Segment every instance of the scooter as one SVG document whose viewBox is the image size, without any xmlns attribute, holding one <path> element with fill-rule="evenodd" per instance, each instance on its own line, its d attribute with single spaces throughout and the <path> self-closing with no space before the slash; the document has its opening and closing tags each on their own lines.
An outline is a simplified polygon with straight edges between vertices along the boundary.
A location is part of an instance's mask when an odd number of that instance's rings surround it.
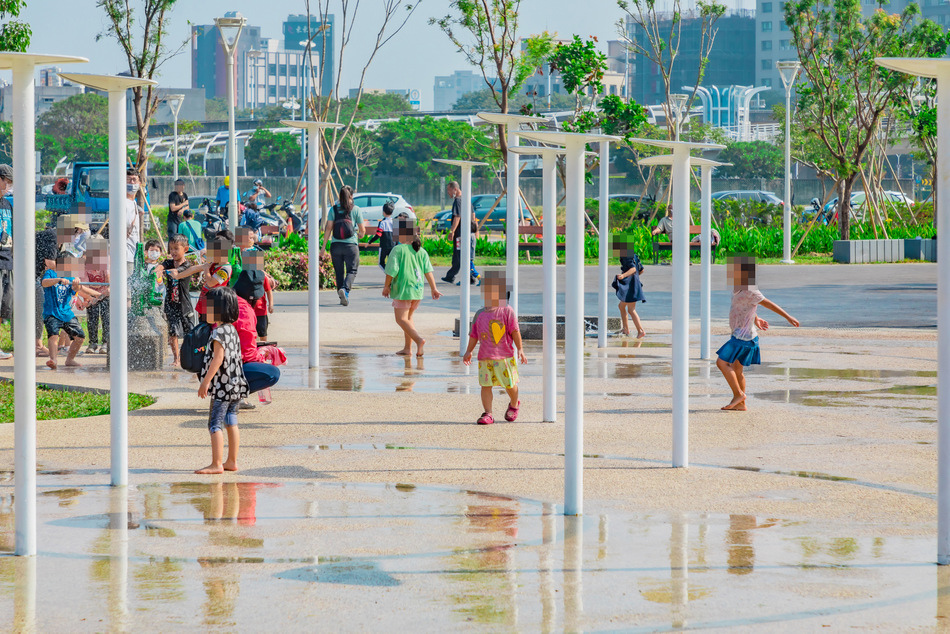
<svg viewBox="0 0 950 634">
<path fill-rule="evenodd" d="M 218 213 L 210 199 L 205 198 L 199 206 L 195 218 L 201 225 L 206 240 L 212 239 L 221 231 L 227 228 L 228 224 L 225 217 Z"/>
</svg>

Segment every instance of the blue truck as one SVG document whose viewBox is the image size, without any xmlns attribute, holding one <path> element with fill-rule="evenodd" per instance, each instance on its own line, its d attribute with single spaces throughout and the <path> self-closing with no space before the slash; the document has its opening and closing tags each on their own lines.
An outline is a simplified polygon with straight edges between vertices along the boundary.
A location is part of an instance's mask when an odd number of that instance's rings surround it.
<svg viewBox="0 0 950 634">
<path fill-rule="evenodd" d="M 65 194 L 49 194 L 46 198 L 46 209 L 53 213 L 53 220 L 61 214 L 79 214 L 87 218 L 92 232 L 96 233 L 108 217 L 109 205 L 109 170 L 108 163 L 96 162 L 78 162 L 73 164 L 72 175 Z"/>
</svg>

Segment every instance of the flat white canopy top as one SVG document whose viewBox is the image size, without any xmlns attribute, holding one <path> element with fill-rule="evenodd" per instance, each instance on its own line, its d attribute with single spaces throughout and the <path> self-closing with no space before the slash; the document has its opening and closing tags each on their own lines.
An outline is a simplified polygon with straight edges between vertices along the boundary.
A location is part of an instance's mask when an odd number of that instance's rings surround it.
<svg viewBox="0 0 950 634">
<path fill-rule="evenodd" d="M 547 117 L 538 117 L 514 114 L 509 114 L 481 112 L 476 115 L 481 119 L 490 123 L 498 124 L 521 123 L 538 123 L 546 121 Z"/>
<path fill-rule="evenodd" d="M 635 138 L 628 141 L 632 144 L 640 144 L 656 146 L 674 150 L 686 148 L 690 150 L 697 149 L 725 149 L 724 145 L 709 143 L 674 141 L 655 139 L 647 139 Z"/>
<path fill-rule="evenodd" d="M 524 138 L 534 141 L 548 143 L 552 143 L 566 146 L 578 143 L 597 142 L 605 141 L 610 142 L 620 141 L 621 137 L 609 135 L 597 134 L 586 134 L 557 131 L 524 131 L 519 135 Z"/>
<path fill-rule="evenodd" d="M 157 82 L 152 80 L 126 76 L 107 75 L 78 73 L 58 73 L 60 77 L 69 81 L 107 92 L 122 91 L 138 86 L 153 85 L 157 85 Z"/>
<path fill-rule="evenodd" d="M 950 59 L 930 58 L 876 58 L 875 63 L 887 69 L 894 70 L 913 75 L 934 78 L 944 75 L 950 74 Z"/>
<path fill-rule="evenodd" d="M 339 128 L 343 127 L 343 124 L 321 121 L 309 121 L 287 120 L 281 120 L 280 123 L 288 127 L 300 128 L 310 130 L 310 131 L 324 129 L 335 128 Z"/>
<path fill-rule="evenodd" d="M 431 159 L 435 162 L 462 167 L 469 166 L 487 166 L 488 164 L 483 162 L 471 161 L 460 160 L 444 159 Z"/>
<path fill-rule="evenodd" d="M 674 155 L 660 155 L 641 159 L 636 162 L 640 165 L 650 166 L 661 165 L 672 165 L 674 162 Z M 690 166 L 713 167 L 717 167 L 731 165 L 731 163 L 723 163 L 709 159 L 690 156 Z"/>
<path fill-rule="evenodd" d="M 564 149 L 559 147 L 539 146 L 512 146 L 508 148 L 511 152 L 523 155 L 536 155 L 540 156 L 551 155 L 560 155 L 565 153 Z"/>
<path fill-rule="evenodd" d="M 0 70 L 7 70 L 11 69 L 16 65 L 26 62 L 36 65 L 59 64 L 70 63 L 89 62 L 87 58 L 75 56 L 70 56 L 39 54 L 12 52 L 0 52 Z"/>
</svg>

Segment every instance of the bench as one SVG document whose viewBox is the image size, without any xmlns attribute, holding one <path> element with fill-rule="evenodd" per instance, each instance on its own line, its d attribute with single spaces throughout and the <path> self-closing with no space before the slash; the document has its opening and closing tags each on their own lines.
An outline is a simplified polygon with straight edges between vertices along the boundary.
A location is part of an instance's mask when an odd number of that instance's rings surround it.
<svg viewBox="0 0 950 634">
<path fill-rule="evenodd" d="M 661 251 L 672 251 L 672 242 L 667 241 L 665 242 L 654 241 L 652 244 L 653 252 L 653 265 L 659 264 L 659 255 Z M 689 225 L 690 244 L 689 242 L 690 251 L 701 251 L 701 244 L 697 242 L 692 242 L 693 237 L 701 234 L 701 226 L 697 225 Z M 716 250 L 718 245 L 715 244 L 711 246 L 711 255 L 714 262 Z"/>
<path fill-rule="evenodd" d="M 543 234 L 543 227 L 539 225 L 521 225 L 519 228 L 519 236 L 524 235 L 536 236 L 540 239 Z M 519 242 L 519 250 L 526 251 L 539 251 L 543 250 L 543 244 L 541 241 L 535 242 Z M 557 226 L 555 229 L 556 235 L 566 235 L 566 226 Z M 564 250 L 566 245 L 564 242 L 556 242 L 555 250 Z"/>
<path fill-rule="evenodd" d="M 380 247 L 379 240 L 378 238 L 372 245 L 361 241 L 358 246 L 361 251 L 379 251 Z M 364 230 L 364 237 L 368 236 L 370 237 L 375 236 L 378 225 L 374 223 L 364 222 L 363 226 Z"/>
</svg>

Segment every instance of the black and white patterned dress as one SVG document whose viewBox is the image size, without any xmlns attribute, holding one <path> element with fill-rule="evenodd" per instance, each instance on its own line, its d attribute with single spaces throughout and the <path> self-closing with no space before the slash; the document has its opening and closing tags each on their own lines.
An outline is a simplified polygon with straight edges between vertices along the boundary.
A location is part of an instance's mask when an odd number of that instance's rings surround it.
<svg viewBox="0 0 950 634">
<path fill-rule="evenodd" d="M 209 395 L 213 400 L 231 402 L 235 402 L 248 397 L 248 384 L 243 372 L 242 356 L 239 337 L 233 324 L 222 324 L 213 329 L 205 355 L 203 368 L 199 376 L 200 381 L 205 378 L 213 356 L 214 347 L 210 341 L 218 341 L 223 347 L 225 352 L 222 364 L 210 383 Z"/>
</svg>

